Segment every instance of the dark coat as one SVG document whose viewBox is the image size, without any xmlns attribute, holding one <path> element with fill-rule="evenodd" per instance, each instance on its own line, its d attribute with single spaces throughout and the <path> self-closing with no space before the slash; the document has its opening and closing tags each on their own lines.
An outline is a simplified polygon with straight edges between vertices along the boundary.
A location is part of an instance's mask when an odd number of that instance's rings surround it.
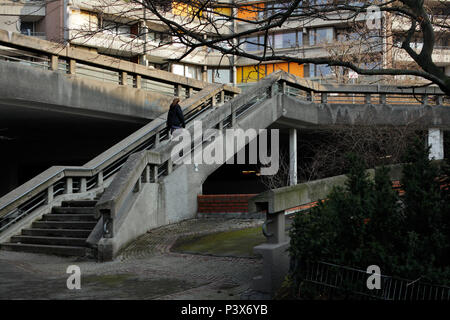
<svg viewBox="0 0 450 320">
<path fill-rule="evenodd" d="M 175 126 L 181 127 L 185 128 L 185 122 L 183 114 L 181 108 L 179 104 L 177 104 L 169 110 L 167 118 L 167 126 L 169 129 Z"/>
</svg>

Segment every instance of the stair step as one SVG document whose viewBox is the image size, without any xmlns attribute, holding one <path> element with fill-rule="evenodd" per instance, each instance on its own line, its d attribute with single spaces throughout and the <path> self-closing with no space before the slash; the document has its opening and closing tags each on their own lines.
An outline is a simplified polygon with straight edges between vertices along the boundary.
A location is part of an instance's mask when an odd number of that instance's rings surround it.
<svg viewBox="0 0 450 320">
<path fill-rule="evenodd" d="M 23 229 L 22 231 L 22 235 L 27 236 L 46 236 L 63 237 L 86 238 L 88 237 L 91 232 L 91 230 L 69 229 L 42 229 L 34 228 L 32 229 Z"/>
<path fill-rule="evenodd" d="M 64 256 L 85 256 L 87 252 L 87 248 L 83 247 L 71 246 L 44 245 L 31 244 L 3 243 L 5 244 L 0 244 L 0 248 L 5 250 L 12 251 L 17 251 L 35 253 L 52 254 Z"/>
<path fill-rule="evenodd" d="M 73 221 L 37 221 L 32 224 L 33 229 L 34 228 L 45 229 L 50 228 L 55 229 L 83 229 L 92 230 L 98 222 Z"/>
<path fill-rule="evenodd" d="M 77 246 L 86 247 L 86 238 L 64 237 L 59 237 L 37 236 L 25 236 L 13 236 L 10 241 L 11 243 L 34 244 L 54 245 L 67 246 Z"/>
<path fill-rule="evenodd" d="M 65 214 L 59 213 L 61 214 L 45 214 L 42 218 L 43 221 L 87 221 L 85 222 L 93 221 L 97 221 L 97 220 L 93 214 Z"/>
<path fill-rule="evenodd" d="M 93 207 L 59 207 L 57 206 L 52 208 L 52 214 L 94 214 L 95 212 L 95 208 Z"/>
<path fill-rule="evenodd" d="M 70 200 L 66 201 L 62 201 L 61 207 L 94 207 L 97 201 L 98 200 Z"/>
</svg>

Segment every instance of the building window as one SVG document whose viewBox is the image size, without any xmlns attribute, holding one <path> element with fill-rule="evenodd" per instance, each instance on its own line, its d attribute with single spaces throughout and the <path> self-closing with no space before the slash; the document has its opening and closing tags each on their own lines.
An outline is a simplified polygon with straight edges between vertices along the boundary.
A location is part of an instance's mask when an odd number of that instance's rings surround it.
<svg viewBox="0 0 450 320">
<path fill-rule="evenodd" d="M 25 34 L 26 35 L 31 36 L 34 34 L 35 30 L 35 26 L 34 22 L 30 22 L 22 21 L 21 20 L 20 27 L 21 34 Z"/>
<path fill-rule="evenodd" d="M 329 43 L 333 41 L 334 39 L 334 33 L 333 28 L 318 28 L 316 29 L 311 29 L 309 32 L 309 45 L 317 45 L 325 43 Z"/>
<path fill-rule="evenodd" d="M 201 74 L 202 76 L 201 68 L 200 66 L 188 65 L 177 64 L 173 64 L 172 67 L 172 73 L 191 78 L 199 80 L 201 80 Z"/>
<path fill-rule="evenodd" d="M 231 70 L 228 68 L 221 68 L 219 69 L 208 69 L 208 81 L 212 83 L 218 83 L 227 84 L 232 82 Z"/>
<path fill-rule="evenodd" d="M 309 75 L 311 78 L 322 77 L 327 77 L 332 75 L 332 71 L 331 67 L 325 64 L 315 65 L 317 64 L 310 64 L 309 67 Z"/>
<path fill-rule="evenodd" d="M 137 24 L 131 25 L 124 24 L 109 20 L 103 20 L 102 28 L 104 33 L 108 33 L 109 34 L 126 36 L 131 37 L 137 36 L 138 32 L 138 26 Z"/>
</svg>

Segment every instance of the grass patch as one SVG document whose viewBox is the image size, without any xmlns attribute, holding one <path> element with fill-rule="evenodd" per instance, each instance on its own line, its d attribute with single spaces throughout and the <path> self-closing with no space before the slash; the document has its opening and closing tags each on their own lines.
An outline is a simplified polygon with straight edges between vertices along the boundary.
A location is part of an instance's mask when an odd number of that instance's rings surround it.
<svg viewBox="0 0 450 320">
<path fill-rule="evenodd" d="M 258 257 L 253 252 L 253 247 L 254 247 L 265 242 L 266 240 L 261 231 L 261 226 L 242 229 L 216 233 L 200 236 L 192 236 L 178 239 L 172 248 L 172 251 L 183 253 L 190 253 L 208 255 L 246 257 Z"/>
</svg>

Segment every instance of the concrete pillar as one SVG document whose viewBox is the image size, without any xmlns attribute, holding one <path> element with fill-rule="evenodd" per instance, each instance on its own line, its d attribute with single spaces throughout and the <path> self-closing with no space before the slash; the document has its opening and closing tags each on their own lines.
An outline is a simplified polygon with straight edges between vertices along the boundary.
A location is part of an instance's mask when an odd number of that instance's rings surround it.
<svg viewBox="0 0 450 320">
<path fill-rule="evenodd" d="M 182 85 L 179 84 L 175 86 L 175 95 L 181 98 L 184 97 L 183 94 L 183 89 Z"/>
<path fill-rule="evenodd" d="M 147 165 L 145 168 L 143 178 L 143 182 L 146 183 L 150 183 L 150 165 Z"/>
<path fill-rule="evenodd" d="M 297 130 L 293 128 L 292 128 L 290 129 L 289 130 L 289 185 L 292 186 L 297 184 Z"/>
<path fill-rule="evenodd" d="M 135 88 L 140 89 L 141 89 L 141 82 L 142 78 L 141 75 L 135 75 L 135 80 L 134 78 L 135 84 Z"/>
<path fill-rule="evenodd" d="M 272 214 L 268 214 L 266 218 L 267 232 L 270 236 L 267 240 L 267 243 L 277 244 L 282 243 L 286 241 L 285 218 L 284 211 Z"/>
<path fill-rule="evenodd" d="M 160 142 L 160 133 L 159 131 L 155 134 L 155 138 L 154 147 L 155 147 L 159 146 Z M 170 131 L 169 132 L 170 134 Z"/>
<path fill-rule="evenodd" d="M 190 87 L 188 89 L 188 98 L 189 98 L 193 96 L 193 89 L 194 88 Z"/>
<path fill-rule="evenodd" d="M 103 178 L 103 173 L 101 170 L 99 173 L 98 171 L 97 178 L 97 187 L 101 186 L 101 184 L 102 186 L 104 181 Z"/>
<path fill-rule="evenodd" d="M 380 94 L 379 96 L 380 104 L 386 104 L 387 100 L 386 94 Z"/>
<path fill-rule="evenodd" d="M 119 74 L 119 84 L 122 85 L 127 85 L 127 72 L 121 71 Z"/>
<path fill-rule="evenodd" d="M 328 94 L 326 93 L 321 93 L 321 103 L 326 104 L 327 102 Z"/>
<path fill-rule="evenodd" d="M 56 55 L 51 55 L 50 58 L 50 64 L 49 69 L 53 71 L 57 71 L 58 69 L 58 56 Z"/>
<path fill-rule="evenodd" d="M 371 104 L 371 94 L 365 94 L 365 104 Z"/>
<path fill-rule="evenodd" d="M 156 183 L 158 182 L 158 166 L 156 165 L 154 165 L 152 170 L 153 178 L 153 182 Z"/>
<path fill-rule="evenodd" d="M 76 72 L 76 61 L 74 59 L 70 59 L 69 61 L 68 59 L 68 68 L 67 73 L 70 74 L 75 74 Z"/>
<path fill-rule="evenodd" d="M 207 66 L 203 66 L 202 71 L 202 81 L 207 82 L 208 80 Z"/>
<path fill-rule="evenodd" d="M 167 165 L 167 175 L 170 175 L 172 173 L 173 169 L 173 164 L 172 159 L 169 159 Z"/>
<path fill-rule="evenodd" d="M 54 190 L 53 185 L 50 185 L 47 190 L 47 204 L 48 204 L 52 202 L 53 202 L 54 196 Z"/>
<path fill-rule="evenodd" d="M 80 188 L 79 192 L 82 193 L 87 191 L 87 179 L 85 178 L 81 178 L 80 183 Z"/>
<path fill-rule="evenodd" d="M 444 159 L 444 131 L 436 128 L 429 128 L 428 133 L 428 145 L 431 146 L 430 151 L 429 157 L 430 159 L 434 158 L 435 160 L 439 160 Z"/>
<path fill-rule="evenodd" d="M 220 103 L 223 104 L 225 103 L 225 92 L 222 90 L 220 93 Z"/>
<path fill-rule="evenodd" d="M 68 177 L 66 181 L 66 189 L 65 193 L 68 194 L 72 194 L 73 192 L 73 179 L 69 177 Z"/>
</svg>

